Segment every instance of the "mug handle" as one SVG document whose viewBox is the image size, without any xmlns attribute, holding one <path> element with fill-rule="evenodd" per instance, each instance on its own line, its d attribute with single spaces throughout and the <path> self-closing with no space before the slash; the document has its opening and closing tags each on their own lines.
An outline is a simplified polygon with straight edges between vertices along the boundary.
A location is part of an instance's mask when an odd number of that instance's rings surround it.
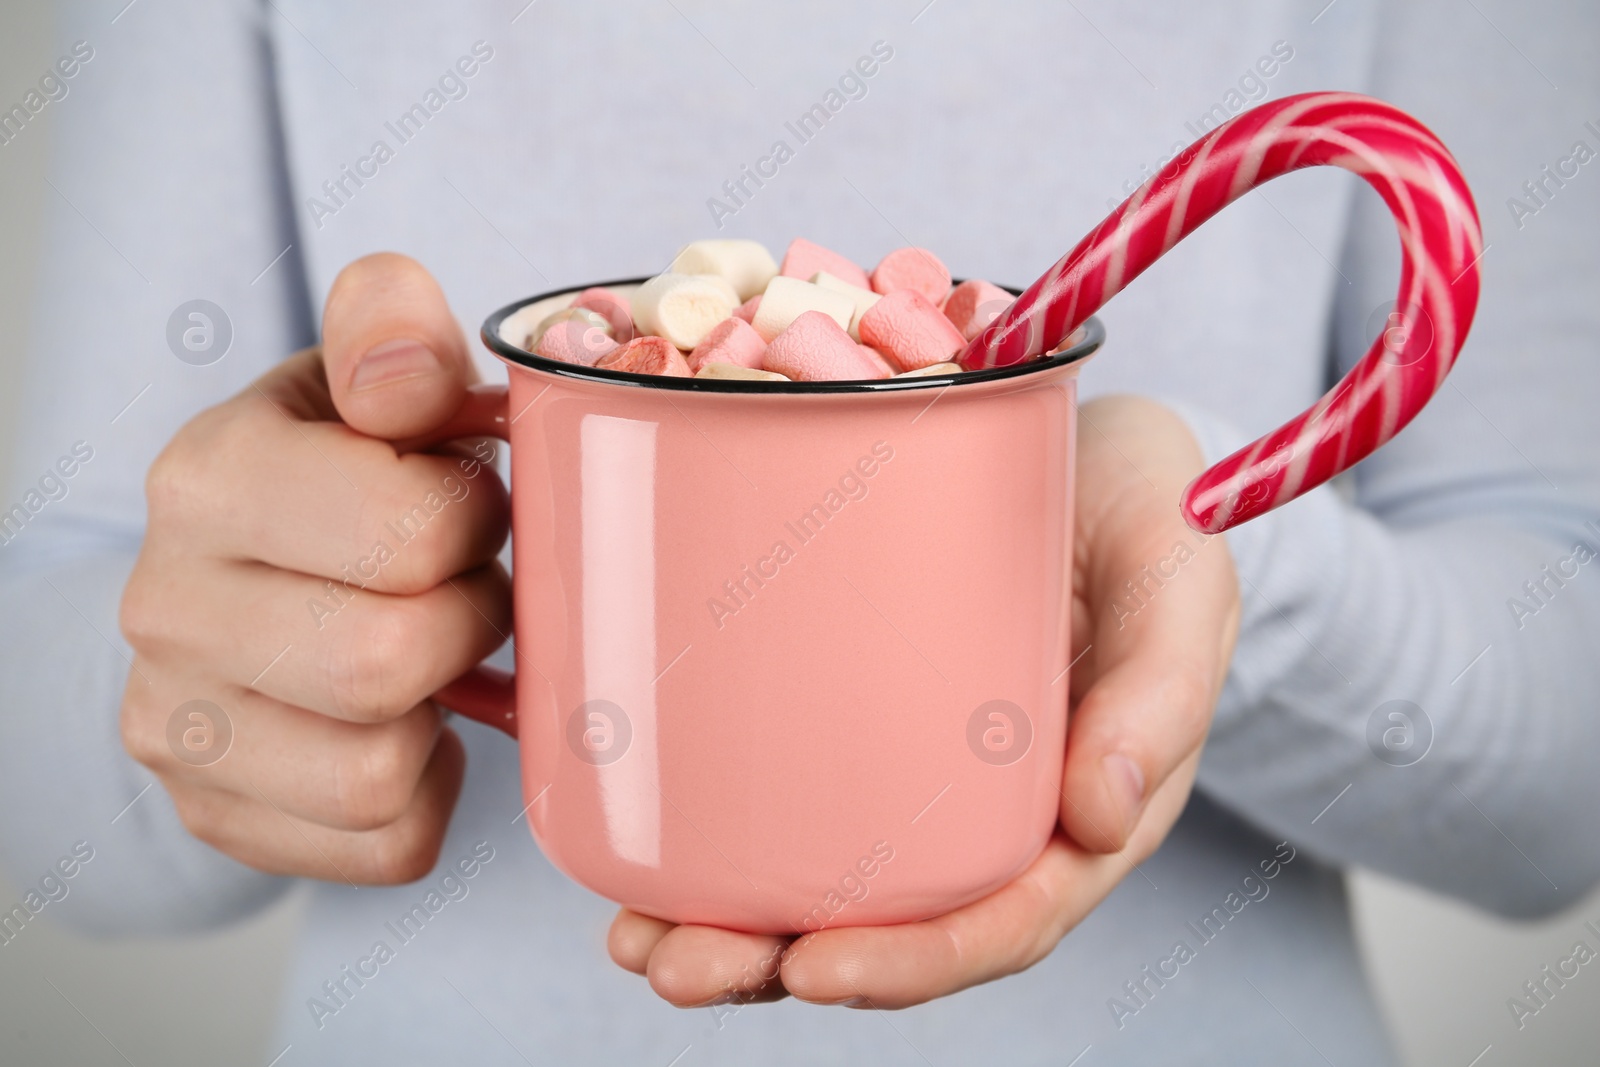
<svg viewBox="0 0 1600 1067">
<path fill-rule="evenodd" d="M 480 664 L 432 695 L 435 701 L 464 716 L 501 730 L 513 738 L 518 736 L 514 674 Z M 422 451 L 451 440 L 469 437 L 494 437 L 509 443 L 509 391 L 507 385 L 471 385 L 460 408 L 442 425 L 428 434 L 394 443 L 398 453 Z"/>
</svg>

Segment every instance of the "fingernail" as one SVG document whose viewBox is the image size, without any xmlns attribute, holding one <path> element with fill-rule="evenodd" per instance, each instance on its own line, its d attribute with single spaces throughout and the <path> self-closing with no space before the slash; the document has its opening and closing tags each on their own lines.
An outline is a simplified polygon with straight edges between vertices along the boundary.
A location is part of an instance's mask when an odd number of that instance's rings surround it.
<svg viewBox="0 0 1600 1067">
<path fill-rule="evenodd" d="M 1138 764 L 1126 756 L 1119 753 L 1113 753 L 1102 758 L 1102 765 L 1110 790 L 1122 813 L 1125 833 L 1130 835 L 1143 807 L 1145 787 L 1144 775 Z"/>
<path fill-rule="evenodd" d="M 382 342 L 368 350 L 357 365 L 351 380 L 351 391 L 358 391 L 392 383 L 401 380 L 435 373 L 441 369 L 441 363 L 431 350 L 416 340 L 405 338 L 397 338 Z"/>
</svg>

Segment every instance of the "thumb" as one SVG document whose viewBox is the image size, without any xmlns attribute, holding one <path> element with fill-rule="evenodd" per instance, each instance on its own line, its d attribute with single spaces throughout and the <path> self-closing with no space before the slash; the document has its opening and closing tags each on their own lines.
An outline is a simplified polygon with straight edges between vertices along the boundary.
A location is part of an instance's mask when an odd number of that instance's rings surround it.
<svg viewBox="0 0 1600 1067">
<path fill-rule="evenodd" d="M 1146 806 L 1171 776 L 1192 765 L 1206 738 L 1214 705 L 1230 660 L 1239 617 L 1238 582 L 1225 538 L 1198 534 L 1185 525 L 1175 505 L 1180 487 L 1205 465 L 1197 441 L 1178 415 L 1153 402 L 1134 398 L 1106 398 L 1083 405 L 1078 464 L 1079 517 L 1075 587 L 1088 640 L 1085 667 L 1074 672 L 1073 691 L 1078 700 L 1070 716 L 1060 822 L 1074 840 L 1092 851 L 1119 850 L 1128 844 Z"/>
<path fill-rule="evenodd" d="M 461 330 L 450 311 L 440 286 L 418 262 L 397 253 L 376 253 L 346 265 L 332 284 L 324 309 L 322 347 L 331 398 L 343 421 L 361 433 L 389 440 L 427 433 L 446 421 L 461 406 L 467 388 L 477 377 Z"/>
</svg>

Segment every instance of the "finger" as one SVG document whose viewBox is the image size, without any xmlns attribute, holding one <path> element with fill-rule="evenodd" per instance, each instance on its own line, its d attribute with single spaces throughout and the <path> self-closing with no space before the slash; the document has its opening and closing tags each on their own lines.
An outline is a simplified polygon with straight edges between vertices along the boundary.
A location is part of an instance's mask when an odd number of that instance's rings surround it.
<svg viewBox="0 0 1600 1067">
<path fill-rule="evenodd" d="M 1113 851 L 1124 848 L 1149 799 L 1173 771 L 1203 744 L 1229 659 L 1238 618 L 1237 585 L 1225 540 L 1198 535 L 1184 526 L 1172 504 L 1187 475 L 1202 463 L 1192 437 L 1177 418 L 1154 406 L 1119 403 L 1086 434 L 1079 469 L 1084 505 L 1078 548 L 1079 611 L 1073 622 L 1088 632 L 1090 660 L 1074 681 L 1078 699 L 1070 717 L 1060 810 L 1061 822 L 1075 841 L 1091 849 Z"/>
<path fill-rule="evenodd" d="M 1150 795 L 1182 761 L 1204 744 L 1237 624 L 1237 603 L 1228 589 L 1232 569 L 1224 564 L 1225 547 L 1215 540 L 1198 551 L 1215 554 L 1220 566 L 1200 555 L 1134 618 L 1096 628 L 1096 678 L 1070 717 L 1060 820 L 1076 841 L 1090 848 L 1115 852 L 1125 845 Z"/>
<path fill-rule="evenodd" d="M 1048 953 L 1071 926 L 1110 889 L 1128 868 L 1120 858 L 1087 854 L 1058 834 L 1028 870 L 992 895 L 936 919 L 887 927 L 838 928 L 804 936 L 791 946 L 781 965 L 782 984 L 797 998 L 813 1003 L 882 1008 L 904 1008 L 1027 968 Z"/>
<path fill-rule="evenodd" d="M 806 935 L 792 944 L 782 962 L 781 981 L 793 996 L 813 1003 L 887 1009 L 905 1008 L 1027 969 L 1050 953 L 1058 943 L 1157 847 L 1186 805 L 1198 753 L 1152 795 L 1148 812 L 1124 855 L 1089 852 L 1058 831 L 1035 862 L 1015 880 L 983 899 L 931 920 L 884 927 L 837 928 Z"/>
<path fill-rule="evenodd" d="M 607 944 L 608 952 L 613 962 L 624 969 L 642 976 L 646 974 L 650 955 L 660 941 L 676 924 L 646 916 L 625 908 L 620 909 L 608 931 Z"/>
<path fill-rule="evenodd" d="M 364 434 L 389 439 L 421 434 L 444 422 L 461 405 L 467 386 L 476 380 L 462 331 L 450 311 L 440 286 L 420 264 L 400 254 L 380 253 L 358 259 L 342 270 L 331 287 L 324 310 L 322 344 L 332 401 L 345 422 Z"/>
<path fill-rule="evenodd" d="M 401 716 L 504 644 L 511 627 L 511 580 L 497 562 L 411 596 L 390 596 L 249 563 L 198 559 L 187 566 L 137 568 L 125 591 L 121 619 L 123 631 L 140 653 L 163 663 L 204 663 L 208 675 L 300 708 L 357 723 L 381 722 Z"/>
<path fill-rule="evenodd" d="M 285 814 L 335 829 L 368 830 L 391 824 L 407 810 L 442 729 L 443 716 L 431 701 L 422 702 L 395 720 L 373 725 L 347 723 L 240 689 L 213 701 L 226 718 L 227 744 L 212 760 L 193 760 L 168 737 L 169 722 L 196 694 L 216 688 L 196 679 L 162 670 L 153 685 L 130 685 L 124 701 L 121 723 L 124 746 L 133 757 L 171 782 L 227 792 L 253 802 L 268 795 Z M 214 741 L 220 724 L 206 722 L 208 741 Z"/>
<path fill-rule="evenodd" d="M 780 961 L 789 943 L 788 938 L 744 933 L 705 926 L 679 925 L 663 934 L 650 954 L 645 974 L 654 990 L 660 997 L 681 1008 L 720 1002 L 748 1003 L 786 995 L 777 979 Z"/>
<path fill-rule="evenodd" d="M 509 527 L 509 502 L 503 483 L 485 461 L 493 455 L 486 444 L 475 454 L 396 454 L 391 444 L 361 435 L 338 422 L 317 420 L 320 367 L 313 353 L 294 357 L 236 400 L 203 414 L 188 425 L 157 459 L 147 479 L 151 539 L 192 553 L 261 561 L 283 569 L 360 582 L 389 592 L 415 592 L 495 557 Z"/>
<path fill-rule="evenodd" d="M 354 885 L 399 884 L 415 880 L 432 871 L 461 786 L 465 764 L 465 750 L 452 730 L 443 730 L 407 808 L 398 819 L 377 829 L 355 832 L 334 829 L 288 815 L 271 792 L 255 787 L 253 798 L 164 779 L 182 822 L 193 835 L 248 866 L 269 874 L 315 878 Z"/>
</svg>

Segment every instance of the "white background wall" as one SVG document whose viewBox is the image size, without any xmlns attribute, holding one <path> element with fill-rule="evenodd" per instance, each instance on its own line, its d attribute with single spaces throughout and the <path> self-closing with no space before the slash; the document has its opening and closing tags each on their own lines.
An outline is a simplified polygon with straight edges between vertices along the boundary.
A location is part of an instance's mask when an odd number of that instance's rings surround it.
<svg viewBox="0 0 1600 1067">
<path fill-rule="evenodd" d="M 48 916 L 0 951 L 0 1064 L 161 1064 L 167 1065 L 268 1064 L 279 1051 L 268 1044 L 278 988 L 301 913 L 301 901 L 293 896 L 264 915 L 221 934 L 177 941 L 98 942 L 52 926 Z M 1358 925 L 1370 975 L 1409 1067 L 1592 1067 L 1600 1062 L 1600 967 L 1588 967 L 1519 1033 L 1505 1002 L 1543 967 L 1566 955 L 1580 937 L 1600 948 L 1581 928 L 1586 919 L 1600 925 L 1600 892 L 1566 915 L 1534 924 L 1506 924 L 1409 887 L 1358 872 L 1353 879 Z M 43 179 L 48 127 L 35 122 L 25 137 L 0 148 L 0 420 L 13 410 L 38 242 L 38 207 L 50 191 Z M 0 9 L 0 100 L 18 99 L 58 50 L 51 43 L 48 0 L 5 0 Z M 20 897 L 0 872 L 0 902 Z M 7 442 L 0 432 L 0 470 L 5 467 Z M 26 714 L 28 709 L 0 708 L 0 714 Z"/>
</svg>

